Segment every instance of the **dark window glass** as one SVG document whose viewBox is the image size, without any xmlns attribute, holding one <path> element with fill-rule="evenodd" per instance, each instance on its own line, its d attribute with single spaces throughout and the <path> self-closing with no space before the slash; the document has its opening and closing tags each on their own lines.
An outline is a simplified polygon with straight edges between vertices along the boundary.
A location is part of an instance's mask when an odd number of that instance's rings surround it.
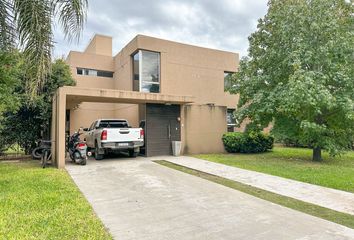
<svg viewBox="0 0 354 240">
<path fill-rule="evenodd" d="M 97 76 L 102 77 L 106 77 L 113 78 L 113 72 L 105 71 L 99 71 L 98 69 L 97 74 Z"/>
<path fill-rule="evenodd" d="M 99 127 L 102 128 L 128 128 L 128 125 L 126 121 L 112 121 L 102 120 L 104 121 L 100 121 Z"/>
<path fill-rule="evenodd" d="M 133 55 L 133 91 L 140 91 L 139 80 L 139 71 L 140 63 L 139 65 L 140 56 L 139 51 Z"/>
<path fill-rule="evenodd" d="M 83 75 L 83 69 L 81 68 L 77 68 L 77 74 L 79 75 Z"/>
<path fill-rule="evenodd" d="M 224 72 L 224 91 L 228 91 L 232 86 L 232 80 L 231 82 L 232 77 L 231 79 L 233 73 L 229 72 Z"/>
</svg>

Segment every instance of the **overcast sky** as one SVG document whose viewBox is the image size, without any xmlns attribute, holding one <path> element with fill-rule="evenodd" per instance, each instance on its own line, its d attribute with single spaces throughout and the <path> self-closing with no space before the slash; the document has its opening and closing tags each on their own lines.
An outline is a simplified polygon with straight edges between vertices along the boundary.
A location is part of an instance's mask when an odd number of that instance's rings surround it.
<svg viewBox="0 0 354 240">
<path fill-rule="evenodd" d="M 91 38 L 96 33 L 113 36 L 113 53 L 114 55 L 132 39 L 138 34 L 142 34 L 170 40 L 184 43 L 230 51 L 237 52 L 242 56 L 247 55 L 248 42 L 247 38 L 256 28 L 257 20 L 265 15 L 267 8 L 267 0 L 89 0 L 89 7 L 86 25 L 81 39 L 79 43 L 69 43 L 65 40 L 59 28 L 55 29 L 55 46 L 54 57 L 66 56 L 70 50 L 83 51 Z"/>
</svg>

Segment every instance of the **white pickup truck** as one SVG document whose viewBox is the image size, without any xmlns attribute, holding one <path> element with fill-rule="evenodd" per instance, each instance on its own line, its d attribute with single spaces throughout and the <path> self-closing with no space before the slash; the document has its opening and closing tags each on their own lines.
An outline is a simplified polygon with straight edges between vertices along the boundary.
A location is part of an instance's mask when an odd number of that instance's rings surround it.
<svg viewBox="0 0 354 240">
<path fill-rule="evenodd" d="M 144 130 L 141 128 L 131 128 L 129 125 L 127 120 L 121 119 L 99 119 L 92 123 L 90 128 L 84 128 L 85 133 L 85 137 L 86 143 L 89 149 L 94 149 L 95 160 L 99 160 L 103 159 L 104 155 L 111 151 L 118 152 L 128 152 L 130 157 L 136 157 L 140 151 L 140 147 L 144 145 Z"/>
</svg>

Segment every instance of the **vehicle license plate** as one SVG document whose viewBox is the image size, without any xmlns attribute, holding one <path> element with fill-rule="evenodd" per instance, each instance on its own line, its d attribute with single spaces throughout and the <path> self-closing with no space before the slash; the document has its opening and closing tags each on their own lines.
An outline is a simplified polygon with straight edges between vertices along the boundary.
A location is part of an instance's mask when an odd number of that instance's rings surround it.
<svg viewBox="0 0 354 240">
<path fill-rule="evenodd" d="M 129 143 L 119 143 L 118 146 L 129 146 Z"/>
</svg>

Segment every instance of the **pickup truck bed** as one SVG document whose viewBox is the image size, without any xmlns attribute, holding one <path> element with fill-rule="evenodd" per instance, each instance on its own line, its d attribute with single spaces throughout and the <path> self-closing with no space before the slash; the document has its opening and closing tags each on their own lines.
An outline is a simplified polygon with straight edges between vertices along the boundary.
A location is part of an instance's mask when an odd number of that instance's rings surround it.
<svg viewBox="0 0 354 240">
<path fill-rule="evenodd" d="M 131 157 L 135 157 L 139 153 L 140 147 L 144 145 L 144 130 L 141 128 L 131 128 L 126 120 L 122 119 L 100 119 L 91 124 L 90 128 L 86 129 L 86 142 L 89 148 L 94 149 L 95 157 L 98 160 L 102 159 L 105 154 L 111 151 L 119 152 L 120 151 L 127 151 Z"/>
</svg>

